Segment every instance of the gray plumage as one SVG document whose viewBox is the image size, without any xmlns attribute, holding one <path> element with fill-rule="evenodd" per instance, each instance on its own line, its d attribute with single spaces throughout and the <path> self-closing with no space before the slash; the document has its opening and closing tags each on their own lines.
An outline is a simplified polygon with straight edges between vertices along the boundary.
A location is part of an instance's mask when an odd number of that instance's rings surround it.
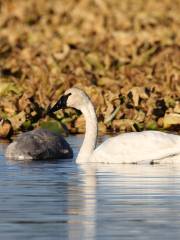
<svg viewBox="0 0 180 240">
<path fill-rule="evenodd" d="M 62 159 L 72 158 L 73 156 L 73 152 L 71 148 L 64 138 L 60 135 L 56 134 L 44 129 L 37 129 L 35 130 L 20 134 L 16 139 L 16 140 L 9 145 L 6 150 L 5 156 L 10 159 L 23 160 L 31 160 Z"/>
</svg>

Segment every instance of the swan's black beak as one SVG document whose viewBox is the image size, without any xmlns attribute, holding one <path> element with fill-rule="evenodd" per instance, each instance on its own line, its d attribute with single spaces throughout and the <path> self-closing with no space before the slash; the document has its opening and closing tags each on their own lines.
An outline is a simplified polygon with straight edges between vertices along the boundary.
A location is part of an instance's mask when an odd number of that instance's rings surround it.
<svg viewBox="0 0 180 240">
<path fill-rule="evenodd" d="M 68 97 L 72 94 L 66 94 L 68 95 L 63 95 L 58 101 L 52 108 L 48 107 L 47 114 L 51 114 L 59 110 L 67 107 L 67 101 Z"/>
</svg>

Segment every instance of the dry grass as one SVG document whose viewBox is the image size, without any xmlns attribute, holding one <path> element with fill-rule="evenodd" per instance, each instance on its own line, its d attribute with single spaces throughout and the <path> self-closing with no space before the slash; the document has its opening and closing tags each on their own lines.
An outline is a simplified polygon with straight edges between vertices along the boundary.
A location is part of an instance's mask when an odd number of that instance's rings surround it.
<svg viewBox="0 0 180 240">
<path fill-rule="evenodd" d="M 1 0 L 0 5 L 0 115 L 5 121 L 4 133 L 2 124 L 0 131 L 1 136 L 6 137 L 12 133 L 12 128 L 15 132 L 32 128 L 42 125 L 42 121 L 50 121 L 47 117 L 43 120 L 43 113 L 50 103 L 54 103 L 65 90 L 72 86 L 78 86 L 86 91 L 90 96 L 95 104 L 99 122 L 100 132 L 113 131 L 139 131 L 143 129 L 173 129 L 178 131 L 180 124 L 180 18 L 179 10 L 180 6 L 180 0 L 164 0 L 160 1 L 152 0 L 127 0 L 123 1 L 117 0 L 56 0 L 50 1 L 38 0 Z M 84 119 L 71 109 L 64 112 L 60 112 L 54 118 L 64 124 L 72 133 L 84 132 Z"/>
</svg>

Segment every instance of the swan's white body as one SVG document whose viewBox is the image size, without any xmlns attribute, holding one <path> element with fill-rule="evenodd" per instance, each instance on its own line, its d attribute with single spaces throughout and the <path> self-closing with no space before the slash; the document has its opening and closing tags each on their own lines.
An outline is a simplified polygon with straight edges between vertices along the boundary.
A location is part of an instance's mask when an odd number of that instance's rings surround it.
<svg viewBox="0 0 180 240">
<path fill-rule="evenodd" d="M 117 163 L 148 163 L 159 162 L 165 160 L 171 156 L 179 155 L 179 162 L 180 160 L 180 137 L 172 134 L 169 134 L 156 131 L 145 131 L 141 132 L 126 133 L 118 136 L 114 137 L 107 140 L 97 148 L 95 150 L 90 158 L 90 162 L 96 162 Z"/>
<path fill-rule="evenodd" d="M 71 88 L 64 93 L 67 99 L 66 106 L 75 108 L 81 111 L 84 115 L 86 122 L 86 131 L 84 140 L 76 161 L 76 162 L 81 163 L 93 162 L 112 163 L 148 163 L 159 162 L 159 163 L 168 159 L 172 156 L 176 156 L 176 162 L 177 160 L 177 156 L 180 163 L 180 136 L 172 134 L 169 134 L 157 131 L 146 131 L 140 132 L 126 133 L 110 138 L 103 143 L 95 149 L 97 134 L 97 120 L 94 108 L 90 100 L 86 94 L 82 90 L 75 88 Z"/>
</svg>

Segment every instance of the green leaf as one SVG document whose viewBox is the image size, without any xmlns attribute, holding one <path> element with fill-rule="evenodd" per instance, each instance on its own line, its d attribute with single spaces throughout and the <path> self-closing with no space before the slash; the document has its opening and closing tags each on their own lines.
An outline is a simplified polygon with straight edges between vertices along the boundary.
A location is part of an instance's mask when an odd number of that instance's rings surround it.
<svg viewBox="0 0 180 240">
<path fill-rule="evenodd" d="M 59 121 L 54 120 L 52 121 L 44 121 L 40 122 L 40 127 L 44 129 L 47 129 L 55 133 L 67 133 L 67 130 L 65 128 Z"/>
</svg>

